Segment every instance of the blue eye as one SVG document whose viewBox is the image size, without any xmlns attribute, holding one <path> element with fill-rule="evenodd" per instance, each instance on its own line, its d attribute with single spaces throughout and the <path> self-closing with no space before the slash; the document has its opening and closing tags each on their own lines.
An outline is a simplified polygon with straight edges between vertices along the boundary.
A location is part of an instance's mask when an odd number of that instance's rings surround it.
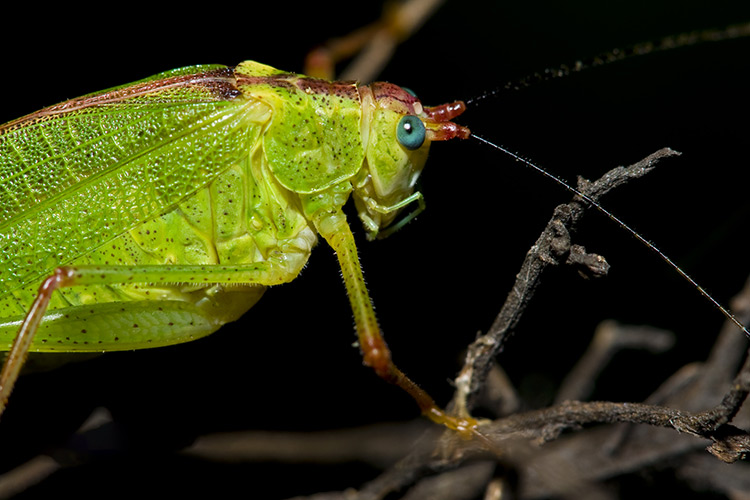
<svg viewBox="0 0 750 500">
<path fill-rule="evenodd" d="M 426 130 L 424 125 L 418 117 L 413 115 L 404 116 L 399 122 L 397 129 L 397 139 L 402 146 L 409 150 L 417 150 L 424 142 L 426 134 Z"/>
</svg>

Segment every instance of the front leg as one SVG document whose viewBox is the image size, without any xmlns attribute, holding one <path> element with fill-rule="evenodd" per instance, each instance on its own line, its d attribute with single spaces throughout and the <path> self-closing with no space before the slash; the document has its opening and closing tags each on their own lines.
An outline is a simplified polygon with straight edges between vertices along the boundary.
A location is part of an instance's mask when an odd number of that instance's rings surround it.
<svg viewBox="0 0 750 500">
<path fill-rule="evenodd" d="M 315 222 L 318 231 L 334 250 L 338 258 L 354 316 L 359 343 L 365 365 L 372 367 L 378 376 L 391 383 L 400 387 L 413 397 L 423 414 L 435 422 L 457 431 L 462 435 L 468 437 L 476 434 L 477 421 L 469 417 L 465 418 L 450 416 L 435 403 L 432 397 L 411 380 L 393 363 L 390 352 L 381 334 L 370 297 L 366 287 L 353 235 L 344 214 L 340 211 L 319 216 Z"/>
</svg>

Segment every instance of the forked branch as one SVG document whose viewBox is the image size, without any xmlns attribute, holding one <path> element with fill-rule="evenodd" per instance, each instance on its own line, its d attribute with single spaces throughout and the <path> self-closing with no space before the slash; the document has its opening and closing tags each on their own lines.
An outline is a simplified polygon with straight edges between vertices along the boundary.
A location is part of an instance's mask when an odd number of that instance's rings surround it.
<svg viewBox="0 0 750 500">
<path fill-rule="evenodd" d="M 469 413 L 473 407 L 477 396 L 483 385 L 492 363 L 513 331 L 540 281 L 542 274 L 548 267 L 565 261 L 571 253 L 570 232 L 582 217 L 585 211 L 585 204 L 575 198 L 570 204 L 558 205 L 544 230 L 528 252 L 519 272 L 515 283 L 498 315 L 487 333 L 478 337 L 468 348 L 465 363 L 455 381 L 456 391 L 451 405 L 455 411 Z M 631 166 L 614 168 L 593 183 L 580 179 L 578 189 L 595 201 L 613 189 L 631 180 L 639 178 L 648 173 L 663 159 L 681 154 L 668 148 L 663 148 Z M 606 268 L 601 257 L 593 255 L 588 261 L 597 264 L 591 271 L 597 273 Z"/>
</svg>

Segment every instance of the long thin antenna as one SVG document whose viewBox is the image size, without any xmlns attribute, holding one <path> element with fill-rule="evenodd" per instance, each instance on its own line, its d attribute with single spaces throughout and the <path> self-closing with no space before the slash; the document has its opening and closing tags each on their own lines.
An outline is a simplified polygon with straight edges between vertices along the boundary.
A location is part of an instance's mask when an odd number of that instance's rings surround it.
<svg viewBox="0 0 750 500">
<path fill-rule="evenodd" d="M 668 265 L 691 284 L 729 320 L 733 323 L 750 339 L 750 332 L 731 312 L 715 299 L 701 286 L 681 268 L 653 244 L 608 210 L 595 200 L 555 175 L 506 148 L 472 133 L 471 137 L 504 153 L 545 176 L 591 205 L 606 216 L 648 248 L 654 252 Z"/>
<path fill-rule="evenodd" d="M 715 42 L 740 38 L 750 36 L 750 22 L 717 29 L 702 30 L 665 37 L 655 42 L 649 42 L 637 44 L 624 49 L 615 49 L 588 59 L 577 61 L 571 65 L 563 65 L 554 69 L 545 69 L 542 73 L 537 72 L 486 92 L 478 96 L 464 100 L 467 105 L 499 94 L 504 91 L 526 88 L 541 82 L 563 77 L 589 69 L 638 56 L 691 46 L 700 43 Z"/>
</svg>

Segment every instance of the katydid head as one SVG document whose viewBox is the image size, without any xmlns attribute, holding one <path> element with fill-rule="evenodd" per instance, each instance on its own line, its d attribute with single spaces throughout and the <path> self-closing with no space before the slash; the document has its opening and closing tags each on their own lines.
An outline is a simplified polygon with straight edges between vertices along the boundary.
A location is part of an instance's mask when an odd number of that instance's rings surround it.
<svg viewBox="0 0 750 500">
<path fill-rule="evenodd" d="M 424 166 L 431 142 L 456 138 L 469 138 L 469 129 L 449 121 L 464 111 L 465 106 L 461 101 L 434 107 L 424 107 L 413 93 L 390 83 L 377 82 L 360 89 L 363 107 L 362 136 L 365 149 L 365 167 L 356 183 L 353 195 L 359 216 L 368 232 L 368 238 L 383 237 L 398 229 L 420 212 L 423 206 L 421 193 L 415 192 L 414 187 Z M 420 207 L 393 225 L 394 220 L 401 209 L 416 200 Z"/>
</svg>

